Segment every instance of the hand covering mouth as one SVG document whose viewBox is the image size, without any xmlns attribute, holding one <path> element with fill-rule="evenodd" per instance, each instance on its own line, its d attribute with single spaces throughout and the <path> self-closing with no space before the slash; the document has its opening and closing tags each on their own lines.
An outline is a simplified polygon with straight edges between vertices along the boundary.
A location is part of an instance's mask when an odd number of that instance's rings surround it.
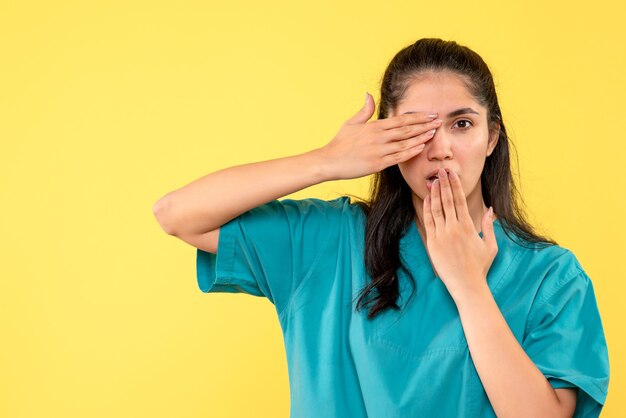
<svg viewBox="0 0 626 418">
<path fill-rule="evenodd" d="M 435 169 L 437 170 L 434 170 L 429 173 L 428 174 L 426 178 L 428 180 L 433 180 L 439 176 L 438 171 L 439 173 L 439 169 Z M 448 168 L 444 168 L 445 171 L 449 174 L 452 170 Z"/>
</svg>

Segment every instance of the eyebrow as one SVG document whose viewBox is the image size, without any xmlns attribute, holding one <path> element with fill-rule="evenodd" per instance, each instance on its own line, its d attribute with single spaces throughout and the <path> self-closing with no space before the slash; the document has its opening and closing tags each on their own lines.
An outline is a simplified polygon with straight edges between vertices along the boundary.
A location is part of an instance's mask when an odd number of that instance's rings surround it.
<svg viewBox="0 0 626 418">
<path fill-rule="evenodd" d="M 468 107 L 469 108 L 462 108 L 455 110 L 451 112 L 447 115 L 448 118 L 452 118 L 459 115 L 467 114 L 472 113 L 477 115 L 481 115 L 478 112 L 473 109 Z M 409 111 L 403 114 L 418 113 L 414 111 Z"/>
</svg>

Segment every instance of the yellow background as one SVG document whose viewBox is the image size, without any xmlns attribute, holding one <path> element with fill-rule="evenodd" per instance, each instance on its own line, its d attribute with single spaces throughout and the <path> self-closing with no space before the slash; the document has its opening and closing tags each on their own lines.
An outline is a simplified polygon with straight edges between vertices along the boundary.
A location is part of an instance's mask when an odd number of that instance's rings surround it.
<svg viewBox="0 0 626 418">
<path fill-rule="evenodd" d="M 388 62 L 398 50 L 422 37 L 439 37 L 469 46 L 485 58 L 494 75 L 505 122 L 518 151 L 522 189 L 533 223 L 575 253 L 593 281 L 610 351 L 611 383 L 603 417 L 626 415 L 624 369 L 625 220 L 626 207 L 624 98 L 626 91 L 625 9 L 621 1 L 567 2 L 479 2 L 281 1 L 65 1 L 41 2 L 4 0 L 0 5 L 0 246 L 0 417 L 287 417 L 289 409 L 289 385 L 281 331 L 273 306 L 267 299 L 238 294 L 202 294 L 195 283 L 195 248 L 162 232 L 152 213 L 152 204 L 163 195 L 217 169 L 304 152 L 328 143 L 345 120 L 361 108 L 366 90 L 379 102 L 378 82 Z M 345 193 L 366 195 L 367 179 L 324 183 L 288 196 L 333 198 Z"/>
</svg>

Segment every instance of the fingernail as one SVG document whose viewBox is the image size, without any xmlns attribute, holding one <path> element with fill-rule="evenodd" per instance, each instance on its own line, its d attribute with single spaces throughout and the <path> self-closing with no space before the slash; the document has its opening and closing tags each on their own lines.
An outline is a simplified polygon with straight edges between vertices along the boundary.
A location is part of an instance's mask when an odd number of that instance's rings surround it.
<svg viewBox="0 0 626 418">
<path fill-rule="evenodd" d="M 428 117 L 432 119 L 436 118 L 437 116 L 437 114 L 435 113 L 431 114 L 429 114 Z"/>
<path fill-rule="evenodd" d="M 493 219 L 493 209 L 491 206 L 489 209 L 489 215 L 490 219 Z"/>
</svg>

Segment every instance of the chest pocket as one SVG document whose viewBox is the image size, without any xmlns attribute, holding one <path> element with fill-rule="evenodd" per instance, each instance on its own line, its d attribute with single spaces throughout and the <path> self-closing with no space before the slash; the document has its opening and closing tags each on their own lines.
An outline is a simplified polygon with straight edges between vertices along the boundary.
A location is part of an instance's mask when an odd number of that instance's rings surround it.
<svg viewBox="0 0 626 418">
<path fill-rule="evenodd" d="M 408 301 L 412 288 L 409 282 L 401 280 L 400 293 L 402 297 L 397 300 L 401 310 L 386 310 L 373 319 L 371 325 L 370 343 L 377 345 L 383 345 L 398 353 L 411 357 L 415 357 L 442 352 L 466 351 L 468 347 L 457 307 L 444 284 L 440 279 L 433 276 L 425 280 L 417 280 L 417 286 L 412 299 Z"/>
</svg>

